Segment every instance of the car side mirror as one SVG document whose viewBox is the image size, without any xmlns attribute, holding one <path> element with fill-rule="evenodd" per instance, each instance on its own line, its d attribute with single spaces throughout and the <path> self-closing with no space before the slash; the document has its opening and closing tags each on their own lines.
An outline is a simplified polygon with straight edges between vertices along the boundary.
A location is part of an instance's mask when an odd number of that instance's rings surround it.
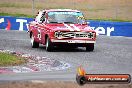
<svg viewBox="0 0 132 88">
<path fill-rule="evenodd" d="M 40 24 L 43 22 L 41 21 L 37 22 Z"/>
</svg>

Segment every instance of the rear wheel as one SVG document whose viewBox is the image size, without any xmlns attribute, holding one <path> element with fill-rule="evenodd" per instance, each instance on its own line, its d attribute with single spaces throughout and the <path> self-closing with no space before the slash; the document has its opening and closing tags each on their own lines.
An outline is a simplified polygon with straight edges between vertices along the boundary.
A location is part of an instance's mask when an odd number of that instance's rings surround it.
<svg viewBox="0 0 132 88">
<path fill-rule="evenodd" d="M 35 36 L 31 35 L 31 44 L 32 48 L 38 48 L 39 47 L 39 43 L 34 40 L 34 37 Z"/>
<path fill-rule="evenodd" d="M 86 50 L 87 51 L 93 51 L 94 49 L 94 43 L 89 43 L 88 45 L 87 43 Z"/>
<path fill-rule="evenodd" d="M 53 45 L 49 38 L 50 37 L 47 37 L 46 42 L 46 50 L 48 51 L 52 51 L 53 49 Z"/>
</svg>

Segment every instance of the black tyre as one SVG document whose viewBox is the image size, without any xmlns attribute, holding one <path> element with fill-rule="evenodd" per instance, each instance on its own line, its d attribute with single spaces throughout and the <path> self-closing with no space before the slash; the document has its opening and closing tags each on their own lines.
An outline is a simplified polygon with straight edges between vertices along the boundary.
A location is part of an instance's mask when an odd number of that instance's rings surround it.
<svg viewBox="0 0 132 88">
<path fill-rule="evenodd" d="M 34 40 L 34 36 L 32 34 L 31 37 L 31 47 L 34 48 L 38 48 L 39 47 L 39 43 Z"/>
<path fill-rule="evenodd" d="M 93 51 L 94 49 L 94 43 L 89 43 L 91 44 L 87 44 L 86 49 L 86 51 Z"/>
<path fill-rule="evenodd" d="M 49 51 L 49 52 L 53 50 L 53 45 L 49 38 L 50 37 L 47 37 L 46 42 L 46 50 Z"/>
</svg>

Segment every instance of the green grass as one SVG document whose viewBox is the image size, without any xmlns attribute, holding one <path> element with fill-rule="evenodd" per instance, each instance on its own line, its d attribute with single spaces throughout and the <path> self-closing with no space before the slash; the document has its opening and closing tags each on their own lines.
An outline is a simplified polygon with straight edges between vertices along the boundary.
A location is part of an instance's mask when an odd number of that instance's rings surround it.
<svg viewBox="0 0 132 88">
<path fill-rule="evenodd" d="M 16 14 L 6 13 L 0 13 L 0 16 L 7 16 L 20 17 L 24 17 L 33 18 L 35 16 L 23 14 L 14 13 Z"/>
<path fill-rule="evenodd" d="M 1 53 L 0 51 L 0 66 L 11 66 L 20 65 L 27 62 L 26 61 L 24 58 L 21 58 L 17 56 L 5 53 Z"/>
<path fill-rule="evenodd" d="M 35 16 L 23 14 L 17 14 L 19 13 L 14 14 L 6 13 L 0 13 L 0 16 L 10 16 L 17 17 L 21 17 L 34 18 Z M 89 19 L 85 18 L 88 20 L 92 20 L 105 21 L 109 21 L 122 22 L 131 22 L 131 20 L 127 20 L 115 19 L 108 19 L 104 18 L 106 19 L 96 18 L 90 19 L 92 18 Z"/>
<path fill-rule="evenodd" d="M 99 18 L 95 18 L 91 19 L 92 18 L 86 20 L 92 20 L 103 21 L 107 21 L 120 22 L 132 22 L 131 20 L 127 20 L 117 19 L 109 19 L 103 18 L 105 19 Z"/>
</svg>

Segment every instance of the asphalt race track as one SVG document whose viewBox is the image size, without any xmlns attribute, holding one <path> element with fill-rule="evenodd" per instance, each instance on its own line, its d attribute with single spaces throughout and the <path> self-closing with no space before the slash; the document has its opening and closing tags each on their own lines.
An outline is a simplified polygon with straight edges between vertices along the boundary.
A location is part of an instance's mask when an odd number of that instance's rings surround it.
<svg viewBox="0 0 132 88">
<path fill-rule="evenodd" d="M 22 80 L 75 80 L 76 73 L 77 67 L 81 65 L 86 69 L 87 73 L 91 74 L 94 73 L 96 74 L 100 73 L 104 74 L 109 73 L 118 74 L 122 73 L 131 74 L 132 76 L 132 38 L 128 37 L 118 37 L 98 36 L 97 38 L 97 42 L 95 46 L 95 50 L 92 52 L 87 52 L 86 53 L 85 48 L 69 49 L 65 48 L 61 49 L 57 49 L 53 52 L 48 52 L 45 50 L 45 46 L 40 46 L 40 48 L 34 49 L 31 48 L 30 43 L 30 39 L 27 33 L 22 31 L 10 31 L 0 30 L 0 49 L 4 49 L 22 52 L 43 57 L 45 57 L 61 61 L 64 61 L 70 64 L 72 66 L 68 69 L 57 71 L 50 71 L 36 72 L 32 73 L 32 72 L 28 73 L 24 73 L 4 74 L 0 74 L 0 81 Z"/>
</svg>

